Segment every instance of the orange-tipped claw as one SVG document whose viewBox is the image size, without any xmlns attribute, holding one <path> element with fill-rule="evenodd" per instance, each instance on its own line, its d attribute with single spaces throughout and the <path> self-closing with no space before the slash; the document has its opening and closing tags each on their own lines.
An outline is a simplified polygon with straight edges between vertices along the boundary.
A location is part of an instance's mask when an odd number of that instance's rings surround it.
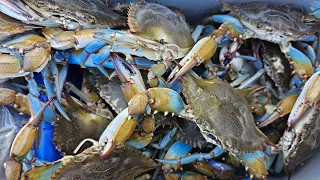
<svg viewBox="0 0 320 180">
<path fill-rule="evenodd" d="M 115 118 L 108 126 L 100 137 L 99 140 L 99 145 L 104 146 L 100 156 L 103 158 L 107 157 L 116 145 L 123 145 L 126 140 L 130 137 L 134 130 L 137 124 L 137 119 L 133 117 L 130 117 L 128 113 L 128 108 L 126 108 L 117 116 Z"/>
<path fill-rule="evenodd" d="M 217 44 L 215 40 L 215 36 L 208 36 L 210 37 L 206 37 L 197 42 L 190 52 L 183 58 L 182 62 L 188 61 L 187 62 L 180 70 L 175 76 L 171 82 L 175 81 L 177 79 L 183 75 L 194 67 L 199 65 L 203 62 L 211 58 L 215 53 L 217 48 Z M 174 75 L 170 75 L 171 78 Z M 167 80 L 170 81 L 170 79 Z"/>
<path fill-rule="evenodd" d="M 48 105 L 50 104 L 53 99 L 52 99 L 46 103 L 34 117 L 31 117 L 31 118 L 27 124 L 21 129 L 15 138 L 12 144 L 11 150 L 10 152 L 11 156 L 16 157 L 24 157 L 31 149 L 34 143 L 34 141 L 38 134 L 38 126 L 41 121 L 40 121 L 43 114 Z"/>
<path fill-rule="evenodd" d="M 265 126 L 271 123 L 275 120 L 280 117 L 282 117 L 290 113 L 298 97 L 298 94 L 296 93 L 292 94 L 291 94 L 282 99 L 278 104 L 276 108 L 270 116 L 260 124 L 257 126 L 260 128 Z"/>
</svg>

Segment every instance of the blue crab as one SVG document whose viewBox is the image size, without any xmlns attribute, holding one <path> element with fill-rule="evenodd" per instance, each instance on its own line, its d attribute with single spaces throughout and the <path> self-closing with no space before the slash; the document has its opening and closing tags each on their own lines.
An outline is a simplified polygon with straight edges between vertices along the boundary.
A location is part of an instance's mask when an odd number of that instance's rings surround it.
<svg viewBox="0 0 320 180">
<path fill-rule="evenodd" d="M 61 153 L 69 155 L 73 154 L 73 151 L 77 146 L 83 139 L 90 138 L 97 139 L 108 125 L 111 121 L 111 119 L 95 114 L 93 110 L 85 107 L 82 103 L 77 100 L 69 95 L 70 94 L 65 93 L 65 97 L 66 101 L 63 105 L 72 121 L 71 122 L 62 120 L 56 121 L 54 125 L 54 134 L 53 141 L 57 148 Z"/>
<path fill-rule="evenodd" d="M 280 154 L 283 158 L 286 172 L 290 174 L 297 166 L 303 162 L 312 155 L 315 150 L 319 145 L 319 104 L 319 94 L 320 72 L 318 72 L 313 75 L 310 78 L 305 84 L 303 89 L 293 107 L 288 119 L 288 128 L 278 143 L 281 149 Z"/>
<path fill-rule="evenodd" d="M 12 17 L 25 23 L 51 27 L 59 27 L 63 26 L 67 29 L 99 28 L 108 28 L 126 25 L 126 19 L 110 10 L 104 2 L 97 0 L 83 0 L 79 1 L 67 0 L 52 0 L 48 1 L 26 0 L 16 0 L 12 1 L 0 1 L 0 11 Z"/>
<path fill-rule="evenodd" d="M 119 179 L 123 180 L 128 179 L 132 179 L 144 172 L 155 168 L 159 166 L 156 162 L 147 157 L 137 150 L 127 147 L 120 148 L 114 149 L 106 159 L 101 159 L 98 152 L 93 149 L 88 148 L 80 154 L 73 156 L 67 156 L 53 163 L 42 166 L 36 166 L 22 174 L 22 178 L 29 179 L 45 179 L 50 178 L 54 180 L 57 179 L 75 179 Z"/>
<path fill-rule="evenodd" d="M 85 48 L 78 61 L 78 64 L 84 67 L 87 63 L 92 64 L 100 70 L 105 76 L 109 77 L 108 72 L 104 69 L 104 65 L 109 62 L 108 59 L 111 53 L 114 52 L 121 53 L 127 56 L 127 59 L 132 59 L 130 55 L 145 57 L 150 60 L 163 60 L 164 66 L 169 61 L 183 57 L 190 50 L 194 44 L 194 41 L 189 28 L 187 24 L 183 18 L 176 14 L 166 7 L 156 4 L 143 2 L 141 3 L 131 3 L 128 13 L 128 24 L 130 28 L 129 31 L 124 31 L 109 29 L 86 29 L 74 32 L 72 31 L 64 31 L 58 28 L 45 28 L 43 31 L 44 36 L 50 41 L 51 47 L 61 50 L 74 48 L 79 49 Z M 157 32 L 153 30 L 157 28 Z"/>
<path fill-rule="evenodd" d="M 213 31 L 209 37 L 206 37 L 197 42 L 197 43 L 189 53 L 180 63 L 183 67 L 177 75 L 177 68 L 169 75 L 169 80 L 173 78 L 173 81 L 180 77 L 189 70 L 195 66 L 199 65 L 214 55 L 215 50 L 205 51 L 204 50 L 214 47 L 217 43 L 221 43 L 226 37 L 237 42 L 243 42 L 244 39 L 255 38 L 279 44 L 282 52 L 286 55 L 293 67 L 294 72 L 302 79 L 307 79 L 314 73 L 314 69 L 310 60 L 306 55 L 292 46 L 291 41 L 312 41 L 316 39 L 315 33 L 318 29 L 317 26 L 310 26 L 302 22 L 302 20 L 282 7 L 267 3 L 261 2 L 249 2 L 251 3 L 233 4 L 222 3 L 225 8 L 232 12 L 233 16 L 227 15 L 214 15 L 206 19 L 205 21 L 223 23 L 219 28 Z M 205 56 L 205 52 L 207 52 L 207 56 Z M 211 46 L 208 45 L 210 41 Z"/>
<path fill-rule="evenodd" d="M 103 133 L 98 142 L 90 140 L 94 143 L 94 147 L 100 150 L 102 158 L 106 158 L 113 148 L 124 143 L 130 136 L 138 121 L 139 115 L 147 114 L 151 113 L 151 109 L 155 109 L 154 114 L 162 111 L 166 117 L 170 113 L 178 115 L 187 119 L 191 119 L 196 123 L 207 142 L 213 143 L 224 148 L 230 152 L 237 155 L 245 160 L 245 156 L 241 157 L 240 154 L 253 153 L 265 148 L 266 143 L 273 144 L 256 126 L 248 104 L 246 107 L 247 101 L 238 94 L 226 83 L 220 80 L 210 81 L 203 80 L 195 75 L 186 74 L 183 78 L 183 84 L 184 88 L 183 92 L 187 99 L 188 107 L 183 101 L 179 94 L 174 91 L 167 88 L 150 88 L 143 92 L 137 94 L 128 102 L 128 107 L 119 114 L 110 124 Z M 225 151 L 218 147 L 209 153 L 197 154 L 181 158 L 180 163 L 189 163 L 199 159 L 210 159 L 219 155 Z M 233 115 L 239 121 L 232 121 L 226 112 L 231 112 L 227 109 L 218 111 L 219 107 L 226 107 L 225 105 L 232 102 L 240 106 L 234 106 Z M 220 123 L 220 119 L 222 124 L 225 124 L 224 128 L 234 128 L 227 131 L 231 133 L 227 137 L 225 133 L 221 133 L 219 127 L 222 125 L 212 125 L 212 123 Z M 216 107 L 218 110 L 211 110 L 207 111 L 200 102 L 209 103 L 210 107 Z M 266 176 L 267 170 L 258 171 L 254 176 L 261 177 Z M 252 161 L 261 162 L 255 158 L 248 158 L 248 164 Z M 209 115 L 207 114 L 214 111 L 216 115 Z M 217 98 L 212 100 L 204 100 L 207 98 Z M 220 96 L 229 100 L 219 99 Z M 242 114 L 237 108 L 242 109 Z M 172 160 L 175 164 L 178 160 Z M 168 134 L 168 138 L 173 135 Z M 236 137 L 233 134 L 238 133 Z M 256 166 L 250 166 L 251 169 Z M 220 88 L 221 85 L 225 88 Z M 251 145 L 247 146 L 249 142 Z"/>
</svg>

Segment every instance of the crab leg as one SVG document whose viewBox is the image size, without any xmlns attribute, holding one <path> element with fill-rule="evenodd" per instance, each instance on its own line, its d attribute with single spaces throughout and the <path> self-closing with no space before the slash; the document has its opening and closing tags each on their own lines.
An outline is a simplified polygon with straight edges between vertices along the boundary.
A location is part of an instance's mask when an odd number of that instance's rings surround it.
<svg viewBox="0 0 320 180">
<path fill-rule="evenodd" d="M 29 76 L 26 76 L 26 81 L 27 79 L 29 92 L 28 98 L 30 102 L 30 104 L 29 102 L 31 108 L 34 112 L 38 112 L 41 108 L 41 102 L 38 97 L 40 97 L 40 92 L 39 94 L 38 86 L 34 78 L 32 73 L 31 72 Z M 44 121 L 51 123 L 53 123 L 56 119 L 57 118 L 55 113 L 53 109 L 49 106 L 50 107 L 46 108 L 44 115 Z M 33 113 L 32 111 L 31 114 Z"/>
<path fill-rule="evenodd" d="M 198 153 L 186 156 L 184 156 L 178 159 L 169 159 L 157 160 L 160 162 L 166 164 L 187 164 L 191 163 L 195 161 L 201 161 L 207 159 L 211 159 L 219 156 L 227 150 L 221 148 L 218 146 L 217 146 L 209 153 Z"/>
<path fill-rule="evenodd" d="M 48 97 L 51 99 L 55 97 L 56 96 L 51 83 L 50 80 L 49 69 L 47 65 L 41 72 L 43 77 L 45 86 L 48 94 Z M 54 99 L 53 102 L 53 103 L 57 109 L 62 115 L 66 120 L 71 121 L 71 120 L 61 105 L 58 100 Z"/>
<path fill-rule="evenodd" d="M 176 127 L 174 128 L 170 131 L 169 132 L 163 139 L 159 144 L 156 144 L 152 143 L 151 146 L 157 149 L 162 149 L 167 146 L 172 139 L 175 135 L 177 131 L 177 128 Z"/>
<path fill-rule="evenodd" d="M 316 64 L 315 65 L 316 61 L 316 53 L 312 46 L 306 43 L 302 42 L 297 42 L 298 45 L 302 47 L 306 55 L 307 55 L 311 62 L 314 67 Z"/>
<path fill-rule="evenodd" d="M 71 83 L 70 82 L 66 82 L 65 84 L 66 88 L 74 93 L 78 96 L 88 104 L 90 104 L 94 102 L 94 101 L 83 92 Z"/>
<path fill-rule="evenodd" d="M 311 11 L 311 14 L 309 15 L 313 15 L 317 20 L 320 20 L 320 1 L 318 0 L 312 0 L 314 1 L 310 1 L 308 5 Z"/>
<path fill-rule="evenodd" d="M 192 146 L 188 145 L 178 141 L 179 142 L 176 142 L 171 146 L 167 152 L 164 157 L 164 159 L 157 159 L 157 161 L 160 161 L 173 159 L 177 159 L 181 158 L 185 156 L 192 150 Z M 176 163 L 171 165 L 167 164 L 164 165 L 164 173 L 166 174 L 171 169 L 178 170 L 181 165 L 180 163 Z"/>
</svg>

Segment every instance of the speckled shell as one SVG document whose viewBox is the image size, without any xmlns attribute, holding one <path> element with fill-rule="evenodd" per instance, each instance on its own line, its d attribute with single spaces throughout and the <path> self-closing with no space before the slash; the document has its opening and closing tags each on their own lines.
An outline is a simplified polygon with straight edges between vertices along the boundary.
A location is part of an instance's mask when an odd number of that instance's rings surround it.
<svg viewBox="0 0 320 180">
<path fill-rule="evenodd" d="M 126 18 L 117 14 L 108 8 L 107 4 L 100 0 L 48 0 L 44 1 L 34 0 L 24 0 L 24 2 L 32 8 L 37 9 L 39 13 L 47 14 L 57 14 L 60 16 L 68 18 L 77 21 L 81 24 L 90 24 L 94 26 L 94 27 L 107 28 L 122 26 L 126 26 Z"/>
<path fill-rule="evenodd" d="M 288 11 L 285 8 L 264 2 L 248 2 L 250 3 L 245 3 L 231 4 L 223 3 L 223 5 L 237 17 L 249 23 L 260 30 L 266 31 L 272 35 L 281 36 L 287 39 L 288 41 L 307 36 L 314 33 L 317 28 L 309 26 L 303 23 L 301 19 Z"/>
<path fill-rule="evenodd" d="M 108 155 L 106 159 L 101 159 L 99 153 L 85 154 L 83 153 L 76 156 L 70 161 L 60 168 L 54 175 L 50 180 L 70 179 L 87 180 L 124 180 L 133 179 L 141 173 L 154 168 L 158 166 L 153 160 L 143 155 L 140 151 L 126 147 L 121 148 L 116 148 Z"/>
<path fill-rule="evenodd" d="M 153 40 L 167 44 L 173 44 L 177 45 L 181 48 L 186 48 L 191 47 L 194 43 L 192 38 L 190 29 L 184 19 L 180 16 L 173 12 L 168 8 L 164 6 L 157 4 L 148 3 L 142 2 L 144 3 L 135 3 L 131 4 L 128 14 L 128 24 L 130 28 L 130 32 L 137 35 L 148 39 Z"/>
<path fill-rule="evenodd" d="M 253 116 L 249 105 L 245 99 L 236 93 L 230 85 L 220 80 L 213 80 L 211 81 L 205 80 L 190 74 L 183 75 L 183 94 L 186 98 L 189 108 L 192 112 L 194 114 L 196 122 L 202 133 L 208 142 L 216 141 L 216 143 L 229 151 L 233 153 L 250 153 L 264 148 L 267 138 L 255 125 Z"/>
</svg>

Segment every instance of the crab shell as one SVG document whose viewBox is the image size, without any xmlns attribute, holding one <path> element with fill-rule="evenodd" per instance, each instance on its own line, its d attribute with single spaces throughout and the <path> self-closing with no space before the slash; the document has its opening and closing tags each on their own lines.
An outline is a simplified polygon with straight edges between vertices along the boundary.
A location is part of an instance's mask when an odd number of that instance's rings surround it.
<svg viewBox="0 0 320 180">
<path fill-rule="evenodd" d="M 178 118 L 177 120 L 177 124 L 178 122 L 180 128 L 178 128 L 177 135 L 176 133 L 175 139 L 184 143 L 192 146 L 195 148 L 200 148 L 200 149 L 204 147 L 210 146 L 210 145 L 206 140 L 201 133 L 199 129 L 193 121 L 188 121 Z"/>
<path fill-rule="evenodd" d="M 288 61 L 284 55 L 277 46 L 274 46 L 274 44 L 266 42 L 262 42 L 264 43 L 264 51 L 262 55 L 265 69 L 267 74 L 274 82 L 276 87 L 277 87 L 285 92 L 289 89 L 289 85 L 292 75 L 291 76 L 292 69 L 291 71 L 290 66 Z"/>
<path fill-rule="evenodd" d="M 65 154 L 71 155 L 76 148 L 80 143 L 83 139 L 90 138 L 98 140 L 101 134 L 111 121 L 111 120 L 104 117 L 98 115 L 86 108 L 79 102 L 75 99 L 71 97 L 66 96 L 68 103 L 64 103 L 64 106 L 70 117 L 73 121 L 67 121 L 64 119 L 55 122 L 54 127 L 54 136 L 53 141 L 59 151 Z M 82 147 L 82 151 L 90 145 L 88 143 L 87 146 Z"/>
<path fill-rule="evenodd" d="M 64 165 L 59 168 L 56 172 L 51 178 L 52 180 L 69 179 L 90 180 L 105 179 L 115 179 L 122 180 L 133 179 L 137 176 L 143 172 L 144 172 L 155 168 L 159 166 L 151 159 L 143 155 L 140 151 L 127 147 L 123 147 L 121 148 L 116 148 L 108 155 L 106 159 L 101 159 L 99 153 L 87 153 L 88 148 L 84 153 L 82 153 L 76 156 Z"/>
<path fill-rule="evenodd" d="M 113 27 L 126 26 L 126 21 L 125 17 L 119 15 L 110 10 L 104 2 L 99 0 L 83 0 L 79 1 L 71 0 L 49 0 L 45 1 L 31 0 L 21 0 L 14 2 L 2 2 L 4 7 L 1 11 L 22 21 L 34 24 L 43 25 L 56 26 L 63 25 L 67 25 L 67 29 L 88 28 L 109 28 Z"/>
<path fill-rule="evenodd" d="M 305 24 L 301 19 L 285 9 L 285 8 L 268 3 L 262 2 L 251 2 L 247 3 L 242 3 L 232 4 L 222 3 L 226 8 L 228 10 L 231 12 L 243 22 L 245 26 L 255 33 L 254 34 L 253 37 L 257 37 L 260 39 L 278 43 L 282 41 L 290 41 L 310 35 L 317 31 L 318 27 L 312 27 Z M 246 35 L 250 36 L 252 35 L 247 33 Z"/>
<path fill-rule="evenodd" d="M 252 153 L 260 149 L 264 149 L 265 145 L 267 141 L 267 137 L 256 127 L 252 113 L 246 100 L 235 92 L 230 85 L 220 80 L 214 80 L 212 81 L 204 80 L 188 73 L 182 77 L 183 94 L 186 98 L 188 104 L 188 108 L 187 112 L 191 112 L 195 117 L 196 123 L 207 141 L 225 148 L 232 153 Z"/>
<path fill-rule="evenodd" d="M 122 90 L 121 87 L 121 82 L 119 79 L 115 78 L 111 80 L 109 80 L 97 70 L 90 71 L 94 74 L 95 78 L 95 86 L 101 98 L 102 98 L 111 106 L 114 111 L 118 114 L 124 110 L 128 106 Z"/>
<path fill-rule="evenodd" d="M 187 24 L 183 18 L 172 11 L 168 8 L 162 5 L 142 2 L 143 3 L 134 3 L 130 5 L 128 13 L 128 24 L 130 28 L 131 33 L 144 38 L 157 41 L 166 44 L 174 44 L 182 48 L 188 48 L 193 46 L 194 42 L 192 38 L 190 29 Z"/>
</svg>

